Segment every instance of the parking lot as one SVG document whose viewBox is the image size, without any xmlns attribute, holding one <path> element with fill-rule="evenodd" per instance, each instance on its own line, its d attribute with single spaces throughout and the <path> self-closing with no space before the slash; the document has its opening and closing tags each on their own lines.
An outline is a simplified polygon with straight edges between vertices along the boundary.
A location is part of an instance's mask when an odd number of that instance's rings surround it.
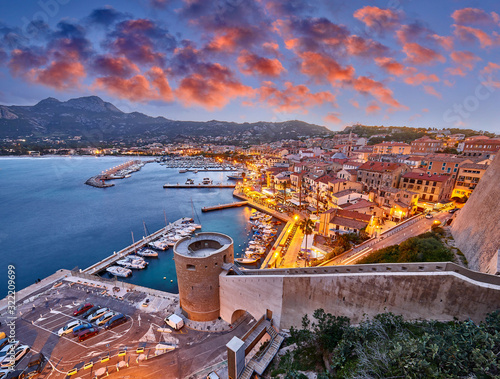
<svg viewBox="0 0 500 379">
<path fill-rule="evenodd" d="M 39 291 L 30 301 L 18 306 L 18 317 L 16 321 L 16 340 L 31 347 L 31 352 L 18 363 L 16 369 L 24 369 L 32 353 L 42 352 L 49 360 L 39 378 L 65 378 L 70 371 L 76 369 L 77 373 L 74 378 L 91 378 L 102 372 L 117 378 L 124 376 L 123 370 L 127 370 L 127 376 L 137 371 L 141 373 L 140 377 L 158 377 L 157 372 L 163 367 L 170 367 L 169 374 L 162 372 L 161 378 L 175 378 L 188 376 L 214 364 L 223 361 L 225 352 L 225 344 L 235 335 L 242 336 L 250 326 L 246 322 L 239 325 L 229 332 L 219 333 L 206 333 L 185 327 L 180 330 L 169 333 L 157 331 L 166 328 L 164 318 L 174 310 L 177 305 L 176 300 L 154 299 L 149 295 L 136 291 L 130 291 L 121 299 L 106 295 L 101 289 L 93 289 L 83 284 L 64 281 L 62 285 L 56 288 L 50 286 Z M 106 330 L 101 327 L 98 334 L 82 342 L 75 338 L 72 333 L 59 337 L 57 331 L 69 322 L 76 320 L 87 321 L 77 316 L 73 317 L 73 312 L 81 303 L 92 303 L 126 315 L 128 321 L 110 330 Z M 162 304 L 159 308 L 142 307 L 146 299 L 151 300 L 149 304 Z M 175 347 L 175 350 L 156 350 L 158 344 Z"/>
</svg>

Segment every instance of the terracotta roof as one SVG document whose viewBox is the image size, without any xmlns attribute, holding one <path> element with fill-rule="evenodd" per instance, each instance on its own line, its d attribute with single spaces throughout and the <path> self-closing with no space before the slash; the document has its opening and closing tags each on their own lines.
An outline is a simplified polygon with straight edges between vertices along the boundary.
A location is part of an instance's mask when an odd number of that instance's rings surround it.
<svg viewBox="0 0 500 379">
<path fill-rule="evenodd" d="M 372 215 L 366 215 L 355 211 L 343 210 L 339 210 L 341 209 L 337 210 L 337 215 L 341 217 L 348 218 L 356 220 L 363 221 L 368 223 L 371 219 Z"/>
<path fill-rule="evenodd" d="M 367 200 L 363 199 L 359 199 L 356 203 L 348 203 L 343 205 L 345 206 L 341 207 L 345 210 L 353 210 L 361 208 L 370 207 L 374 207 L 377 205 L 376 204 Z"/>
<path fill-rule="evenodd" d="M 368 225 L 368 222 L 365 222 L 346 218 L 338 216 L 334 216 L 330 221 L 330 224 L 333 224 L 345 227 L 357 229 L 359 230 L 362 229 Z"/>
<path fill-rule="evenodd" d="M 460 168 L 470 169 L 474 169 L 485 170 L 489 167 L 489 165 L 473 163 L 466 163 L 462 165 L 461 164 Z"/>
<path fill-rule="evenodd" d="M 358 168 L 358 170 L 375 171 L 381 172 L 388 171 L 393 171 L 403 166 L 403 164 L 397 163 L 391 163 L 372 161 L 368 161 L 370 162 L 366 162 Z"/>
<path fill-rule="evenodd" d="M 353 189 L 347 189 L 343 190 L 333 194 L 332 196 L 337 198 L 340 197 L 353 193 L 357 193 L 357 191 Z"/>
<path fill-rule="evenodd" d="M 410 145 L 405 143 L 397 142 L 383 142 L 381 143 L 373 145 L 376 146 L 405 146 L 410 147 Z"/>
<path fill-rule="evenodd" d="M 315 182 L 319 182 L 327 184 L 329 183 L 331 179 L 335 179 L 333 177 L 325 174 L 325 175 L 322 176 L 315 179 Z"/>
<path fill-rule="evenodd" d="M 414 172 L 408 172 L 401 177 L 405 178 L 414 179 L 427 180 L 432 181 L 443 182 L 447 181 L 450 177 L 449 175 L 439 175 L 421 174 Z"/>
</svg>

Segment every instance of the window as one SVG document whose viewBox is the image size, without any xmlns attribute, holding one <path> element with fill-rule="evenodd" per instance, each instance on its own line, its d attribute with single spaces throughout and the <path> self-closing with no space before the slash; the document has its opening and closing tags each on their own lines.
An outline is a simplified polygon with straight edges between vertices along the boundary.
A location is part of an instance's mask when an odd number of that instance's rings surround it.
<svg viewBox="0 0 500 379">
<path fill-rule="evenodd" d="M 195 265 L 187 264 L 186 267 L 187 270 L 192 271 L 196 271 L 196 269 Z"/>
</svg>

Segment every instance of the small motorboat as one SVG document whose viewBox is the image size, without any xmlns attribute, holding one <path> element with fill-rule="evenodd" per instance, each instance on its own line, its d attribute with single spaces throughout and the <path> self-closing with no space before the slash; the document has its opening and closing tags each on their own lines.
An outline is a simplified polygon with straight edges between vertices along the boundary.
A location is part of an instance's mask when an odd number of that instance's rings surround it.
<svg viewBox="0 0 500 379">
<path fill-rule="evenodd" d="M 235 259 L 238 263 L 245 264 L 252 264 L 257 262 L 259 260 L 256 258 L 235 258 Z"/>
<path fill-rule="evenodd" d="M 131 275 L 132 273 L 132 271 L 130 269 L 122 267 L 116 266 L 111 266 L 106 269 L 106 271 L 109 273 L 115 276 L 123 277 L 127 277 Z"/>
</svg>

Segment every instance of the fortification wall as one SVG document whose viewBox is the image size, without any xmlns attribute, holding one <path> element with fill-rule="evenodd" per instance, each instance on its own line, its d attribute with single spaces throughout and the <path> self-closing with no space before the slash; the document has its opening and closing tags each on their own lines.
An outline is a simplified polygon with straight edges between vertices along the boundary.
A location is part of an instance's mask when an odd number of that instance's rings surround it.
<svg viewBox="0 0 500 379">
<path fill-rule="evenodd" d="M 267 309 L 272 310 L 274 320 L 280 328 L 288 328 L 292 326 L 300 326 L 303 314 L 311 314 L 319 307 L 334 315 L 350 317 L 352 323 L 359 323 L 365 317 L 372 317 L 379 313 L 390 312 L 401 315 L 408 319 L 420 319 L 451 320 L 455 317 L 462 320 L 470 318 L 476 322 L 483 320 L 486 314 L 500 308 L 500 278 L 484 275 L 487 281 L 478 281 L 454 271 L 414 272 L 366 272 L 357 273 L 274 275 L 232 275 L 222 274 L 220 278 L 221 300 L 221 318 L 232 323 L 232 316 L 240 309 L 246 310 L 256 318 L 260 318 Z"/>
<path fill-rule="evenodd" d="M 500 245 L 500 156 L 497 156 L 480 181 L 478 185 L 463 208 L 457 215 L 451 226 L 451 232 L 456 242 L 456 246 L 463 252 L 467 259 L 469 268 L 473 270 L 494 274 L 498 271 L 498 252 Z"/>
</svg>

